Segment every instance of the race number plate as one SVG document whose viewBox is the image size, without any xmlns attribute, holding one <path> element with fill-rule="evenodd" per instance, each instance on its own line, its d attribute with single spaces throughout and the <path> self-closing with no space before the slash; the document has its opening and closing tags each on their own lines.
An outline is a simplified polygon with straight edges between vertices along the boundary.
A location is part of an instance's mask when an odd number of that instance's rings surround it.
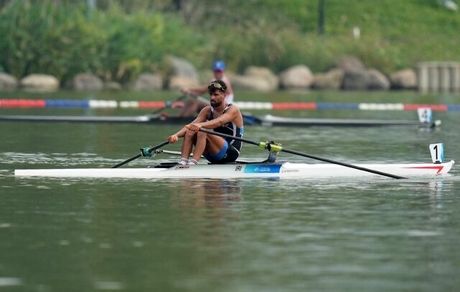
<svg viewBox="0 0 460 292">
<path fill-rule="evenodd" d="M 438 143 L 434 144 L 430 144 L 429 147 L 431 156 L 433 163 L 443 163 L 445 159 L 444 158 L 444 144 L 442 143 Z"/>
<path fill-rule="evenodd" d="M 429 108 L 418 108 L 417 111 L 419 119 L 420 122 L 424 124 L 431 124 L 432 122 L 432 110 Z"/>
</svg>

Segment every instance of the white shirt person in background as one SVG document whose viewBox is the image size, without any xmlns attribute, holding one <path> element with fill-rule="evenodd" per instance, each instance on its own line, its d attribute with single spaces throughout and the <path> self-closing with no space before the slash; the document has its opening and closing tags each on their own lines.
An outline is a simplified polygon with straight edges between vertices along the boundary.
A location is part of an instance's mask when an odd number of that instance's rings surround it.
<svg viewBox="0 0 460 292">
<path fill-rule="evenodd" d="M 212 65 L 213 74 L 214 78 L 210 82 L 218 80 L 222 80 L 227 86 L 226 99 L 227 104 L 233 103 L 234 99 L 234 94 L 233 89 L 231 83 L 229 79 L 225 74 L 225 70 L 226 66 L 223 60 L 215 60 Z M 181 92 L 188 95 L 199 96 L 205 94 L 208 90 L 208 86 L 202 86 L 198 87 L 190 88 L 185 88 L 181 89 Z"/>
</svg>

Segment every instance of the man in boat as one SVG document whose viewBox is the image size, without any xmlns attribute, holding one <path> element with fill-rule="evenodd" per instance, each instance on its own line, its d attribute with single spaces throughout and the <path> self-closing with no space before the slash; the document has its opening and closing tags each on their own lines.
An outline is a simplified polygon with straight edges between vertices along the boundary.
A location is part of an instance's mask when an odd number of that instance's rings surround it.
<svg viewBox="0 0 460 292">
<path fill-rule="evenodd" d="M 180 98 L 180 100 L 175 101 L 170 104 L 170 107 L 174 109 L 180 109 L 179 117 L 196 117 L 203 108 L 209 105 L 209 100 L 200 96 L 208 92 L 207 86 L 198 86 L 200 87 L 182 88 L 181 92 L 184 96 Z M 226 67 L 224 62 L 221 60 L 217 60 L 212 63 L 213 77 L 210 82 L 218 80 L 222 80 L 227 86 L 227 90 L 226 97 L 229 104 L 233 103 L 233 90 L 230 81 L 224 72 Z M 163 113 L 163 118 L 167 119 L 168 115 L 169 114 Z M 185 96 L 187 98 L 184 100 Z"/>
<path fill-rule="evenodd" d="M 212 65 L 213 74 L 213 78 L 210 82 L 218 80 L 222 80 L 226 84 L 227 88 L 226 97 L 228 104 L 232 104 L 234 100 L 234 94 L 232 86 L 230 81 L 228 77 L 226 76 L 225 71 L 226 66 L 223 60 L 215 60 Z M 188 95 L 197 96 L 204 94 L 208 91 L 207 86 L 199 86 L 201 87 L 185 88 L 181 89 L 181 92 Z"/>
<path fill-rule="evenodd" d="M 204 98 L 200 96 L 190 96 L 183 102 L 173 102 L 171 107 L 174 109 L 180 109 L 179 117 L 196 117 L 202 109 L 208 105 L 209 105 L 209 101 Z"/>
<path fill-rule="evenodd" d="M 232 104 L 228 103 L 226 98 L 228 88 L 224 81 L 220 80 L 216 80 L 211 82 L 207 88 L 210 96 L 210 105 L 203 108 L 193 122 L 185 126 L 176 133 L 168 137 L 168 140 L 171 144 L 177 142 L 179 138 L 184 137 L 181 152 L 181 159 L 179 163 L 182 165 L 193 165 L 197 164 L 202 155 L 212 163 L 225 163 L 235 161 L 238 157 L 242 146 L 241 142 L 233 139 L 225 139 L 219 136 L 210 134 L 200 131 L 201 128 L 212 129 L 217 132 L 238 137 L 242 137 L 244 131 L 242 114 L 237 106 Z M 189 159 L 192 152 L 193 150 L 193 157 Z"/>
</svg>

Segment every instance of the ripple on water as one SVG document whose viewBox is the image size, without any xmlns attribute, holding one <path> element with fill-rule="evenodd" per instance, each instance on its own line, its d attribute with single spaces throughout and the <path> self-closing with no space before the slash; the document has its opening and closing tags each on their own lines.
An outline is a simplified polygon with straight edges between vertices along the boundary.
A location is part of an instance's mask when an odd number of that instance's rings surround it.
<svg viewBox="0 0 460 292">
<path fill-rule="evenodd" d="M 92 153 L 49 153 L 51 154 L 43 153 L 27 153 L 9 152 L 0 153 L 0 163 L 5 164 L 11 165 L 24 164 L 28 165 L 47 164 L 58 166 L 92 165 L 110 165 L 114 164 L 119 160 L 102 157 Z"/>
<path fill-rule="evenodd" d="M 115 281 L 96 281 L 94 284 L 94 288 L 98 290 L 120 290 L 124 289 L 124 285 L 122 283 Z"/>
<path fill-rule="evenodd" d="M 0 287 L 1 287 L 19 286 L 23 284 L 23 282 L 21 278 L 11 277 L 0 277 Z"/>
</svg>

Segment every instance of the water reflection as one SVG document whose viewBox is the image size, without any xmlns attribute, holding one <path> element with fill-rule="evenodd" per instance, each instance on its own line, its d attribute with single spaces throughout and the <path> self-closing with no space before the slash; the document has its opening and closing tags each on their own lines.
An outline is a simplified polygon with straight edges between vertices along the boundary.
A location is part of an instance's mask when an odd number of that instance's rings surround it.
<svg viewBox="0 0 460 292">
<path fill-rule="evenodd" d="M 240 220 L 240 214 L 239 210 L 236 206 L 241 199 L 241 188 L 239 180 L 184 180 L 176 183 L 175 190 L 170 197 L 172 209 L 174 210 L 180 221 L 180 225 L 189 226 L 187 232 L 191 236 L 190 240 L 197 246 L 205 248 L 211 246 L 218 247 L 226 244 L 231 238 L 231 229 L 232 223 Z M 226 260 L 216 254 L 216 260 Z"/>
<path fill-rule="evenodd" d="M 428 186 L 431 191 L 430 194 L 430 199 L 431 205 L 433 209 L 439 209 L 443 208 L 443 199 L 442 201 L 444 182 L 441 180 L 433 180 L 428 183 Z"/>
<path fill-rule="evenodd" d="M 196 180 L 189 180 L 177 181 L 175 185 L 177 189 L 172 198 L 174 205 L 175 205 L 181 208 L 226 208 L 231 206 L 233 202 L 241 200 L 241 188 L 240 181 L 236 180 L 208 180 L 198 179 Z"/>
</svg>

